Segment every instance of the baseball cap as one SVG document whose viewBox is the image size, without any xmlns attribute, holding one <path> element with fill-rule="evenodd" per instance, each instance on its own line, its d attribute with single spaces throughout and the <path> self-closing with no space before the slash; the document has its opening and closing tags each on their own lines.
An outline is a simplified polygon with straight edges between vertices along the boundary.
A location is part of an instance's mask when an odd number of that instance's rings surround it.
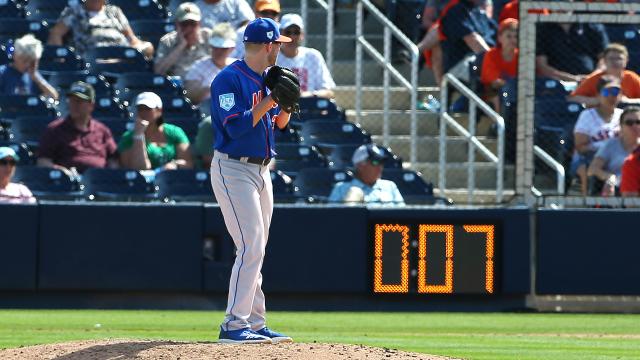
<svg viewBox="0 0 640 360">
<path fill-rule="evenodd" d="M 142 105 L 147 107 L 151 109 L 160 109 L 163 107 L 161 98 L 156 94 L 152 92 L 141 92 L 136 98 L 135 105 L 138 106 Z"/>
<path fill-rule="evenodd" d="M 282 16 L 280 24 L 280 29 L 284 30 L 290 26 L 295 25 L 299 27 L 302 31 L 304 28 L 304 26 L 302 17 L 298 14 L 293 13 L 289 13 Z"/>
<path fill-rule="evenodd" d="M 0 159 L 2 159 L 8 157 L 12 157 L 15 161 L 19 161 L 20 159 L 16 152 L 11 148 L 9 147 L 0 147 Z"/>
<path fill-rule="evenodd" d="M 518 20 L 511 18 L 507 18 L 500 22 L 499 25 L 498 30 L 498 34 L 501 34 L 505 29 L 514 27 L 517 28 L 519 24 Z"/>
<path fill-rule="evenodd" d="M 277 23 L 271 19 L 267 18 L 257 18 L 251 21 L 247 26 L 244 33 L 243 40 L 244 42 L 257 43 L 270 43 L 274 42 L 287 43 L 292 41 L 291 38 L 281 35 Z"/>
<path fill-rule="evenodd" d="M 72 84 L 67 93 L 67 96 L 73 95 L 82 99 L 86 101 L 95 102 L 95 91 L 92 85 L 82 81 L 77 81 Z"/>
<path fill-rule="evenodd" d="M 237 33 L 229 23 L 219 23 L 214 27 L 211 35 L 208 42 L 212 47 L 221 48 L 235 48 L 236 46 Z"/>
<path fill-rule="evenodd" d="M 354 152 L 352 158 L 353 165 L 355 166 L 360 163 L 368 160 L 375 161 L 380 163 L 384 163 L 387 158 L 387 156 L 383 150 L 379 147 L 374 144 L 366 144 L 358 147 Z"/>
<path fill-rule="evenodd" d="M 174 21 L 180 22 L 189 20 L 196 21 L 201 21 L 201 12 L 198 6 L 191 2 L 186 2 L 181 4 L 180 4 L 176 10 L 174 17 Z"/>
<path fill-rule="evenodd" d="M 254 9 L 256 12 L 267 11 L 273 11 L 279 13 L 281 12 L 281 6 L 279 1 L 277 0 L 257 0 L 254 5 Z"/>
</svg>

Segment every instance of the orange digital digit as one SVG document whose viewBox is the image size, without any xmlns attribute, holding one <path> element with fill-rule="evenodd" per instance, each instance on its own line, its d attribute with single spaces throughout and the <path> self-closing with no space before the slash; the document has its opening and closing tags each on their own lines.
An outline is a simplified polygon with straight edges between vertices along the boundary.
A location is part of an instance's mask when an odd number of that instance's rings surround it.
<svg viewBox="0 0 640 360">
<path fill-rule="evenodd" d="M 453 293 L 453 265 L 454 243 L 454 229 L 453 225 L 419 225 L 419 234 L 418 245 L 419 249 L 418 272 L 418 293 Z M 427 253 L 428 233 L 445 233 L 445 283 L 437 285 L 431 284 L 427 284 L 427 263 L 426 259 Z"/>
<path fill-rule="evenodd" d="M 399 225 L 375 224 L 374 254 L 374 292 L 379 293 L 407 293 L 409 290 L 409 261 L 408 257 L 409 251 L 409 227 L 405 225 Z M 383 284 L 383 244 L 384 234 L 389 232 L 397 232 L 401 234 L 400 283 L 388 284 Z"/>
<path fill-rule="evenodd" d="M 494 225 L 464 225 L 465 232 L 474 233 L 486 233 L 486 249 L 485 253 L 486 259 L 485 265 L 486 271 L 485 288 L 488 293 L 493 293 L 494 289 L 494 229 Z"/>
</svg>

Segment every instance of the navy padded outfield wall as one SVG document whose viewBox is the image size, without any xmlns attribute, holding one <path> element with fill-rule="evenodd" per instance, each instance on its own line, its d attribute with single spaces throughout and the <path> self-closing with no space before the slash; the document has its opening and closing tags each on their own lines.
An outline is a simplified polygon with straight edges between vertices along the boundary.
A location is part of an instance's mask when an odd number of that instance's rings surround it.
<svg viewBox="0 0 640 360">
<path fill-rule="evenodd" d="M 36 290 L 36 268 L 38 232 L 38 205 L 0 205 L 0 290 Z"/>
</svg>

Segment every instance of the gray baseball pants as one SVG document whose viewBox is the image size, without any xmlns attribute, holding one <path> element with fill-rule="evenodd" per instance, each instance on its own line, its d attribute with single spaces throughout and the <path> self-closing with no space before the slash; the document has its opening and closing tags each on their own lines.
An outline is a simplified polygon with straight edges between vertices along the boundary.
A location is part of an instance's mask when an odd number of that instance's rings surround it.
<svg viewBox="0 0 640 360">
<path fill-rule="evenodd" d="M 231 274 L 225 319 L 222 326 L 225 331 L 247 328 L 258 330 L 265 326 L 265 297 L 261 288 L 262 282 L 261 268 L 263 263 L 273 209 L 273 199 L 272 184 L 268 166 L 264 166 L 228 159 L 227 155 L 216 151 L 211 164 L 211 180 L 214 193 L 223 215 L 227 229 L 233 239 L 236 249 L 236 257 Z"/>
</svg>

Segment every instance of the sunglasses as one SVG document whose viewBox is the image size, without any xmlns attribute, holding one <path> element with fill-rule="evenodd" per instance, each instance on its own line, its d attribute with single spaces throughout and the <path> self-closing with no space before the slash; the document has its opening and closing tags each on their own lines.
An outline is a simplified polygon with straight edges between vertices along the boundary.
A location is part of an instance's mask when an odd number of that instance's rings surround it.
<svg viewBox="0 0 640 360">
<path fill-rule="evenodd" d="M 625 125 L 630 126 L 636 125 L 640 125 L 640 120 L 625 120 L 624 123 Z"/>
<path fill-rule="evenodd" d="M 283 33 L 284 35 L 289 36 L 297 36 L 301 34 L 301 31 L 298 29 L 293 29 L 291 30 L 284 30 Z"/>
<path fill-rule="evenodd" d="M 605 97 L 610 96 L 618 96 L 620 93 L 620 88 L 618 87 L 612 87 L 608 88 L 604 88 L 600 90 L 600 94 Z"/>
<path fill-rule="evenodd" d="M 369 160 L 369 163 L 373 166 L 378 166 L 383 164 L 383 162 L 379 160 L 371 159 L 373 160 Z"/>
<path fill-rule="evenodd" d="M 0 159 L 0 165 L 5 166 L 9 165 L 10 166 L 16 166 L 16 161 L 11 159 Z"/>
</svg>

